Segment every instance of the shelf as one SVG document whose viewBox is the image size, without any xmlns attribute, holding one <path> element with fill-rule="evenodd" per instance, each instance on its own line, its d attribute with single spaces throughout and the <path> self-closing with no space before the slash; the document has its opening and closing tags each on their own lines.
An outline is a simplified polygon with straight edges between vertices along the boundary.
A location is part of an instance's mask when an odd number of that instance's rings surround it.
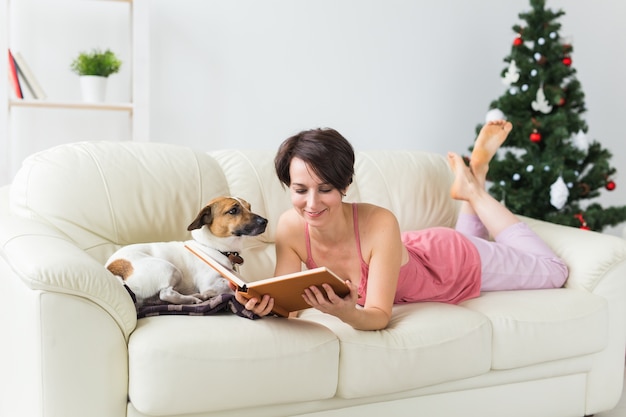
<svg viewBox="0 0 626 417">
<path fill-rule="evenodd" d="M 51 101 L 47 100 L 21 99 L 19 100 L 13 98 L 10 102 L 10 107 L 52 108 L 76 109 L 93 110 L 122 111 L 126 111 L 132 114 L 134 105 L 130 103 L 96 103 L 74 102 Z"/>
<path fill-rule="evenodd" d="M 134 141 L 146 142 L 150 140 L 149 101 L 150 97 L 149 64 L 149 30 L 150 0 L 58 0 L 56 6 L 49 0 L 26 1 L 12 0 L 0 0 L 0 51 L 5 51 L 0 69 L 0 185 L 8 183 L 20 166 L 23 159 L 32 153 L 60 143 L 75 140 L 83 140 L 84 134 L 75 133 L 88 129 L 94 132 L 94 137 L 108 139 L 98 131 L 99 123 L 108 123 L 111 119 L 117 124 L 112 127 L 120 138 L 128 138 Z M 72 98 L 54 97 L 46 99 L 16 98 L 8 81 L 6 51 L 11 47 L 28 51 L 34 63 L 50 61 L 50 68 L 61 64 L 52 60 L 59 56 L 69 56 L 69 50 L 76 51 L 84 44 L 81 36 L 69 36 L 73 49 L 64 44 L 58 47 L 59 37 L 42 41 L 38 23 L 43 22 L 44 11 L 53 10 L 61 16 L 70 15 L 66 24 L 77 23 L 91 43 L 95 45 L 114 36 L 118 45 L 126 45 L 127 40 L 130 54 L 126 60 L 130 73 L 130 95 L 123 95 L 111 102 L 87 103 L 76 97 Z M 102 6 L 107 19 L 119 16 L 129 20 L 128 27 L 120 21 L 116 21 L 115 31 L 94 34 L 91 27 L 83 27 L 84 16 L 90 19 L 97 18 L 98 3 L 111 3 L 111 7 Z M 94 122 L 83 127 L 80 123 L 75 126 L 64 121 L 75 121 L 77 116 Z M 52 122 L 61 128 L 48 136 L 46 125 Z M 37 123 L 29 126 L 29 120 L 42 120 L 41 126 Z M 39 30 L 32 32 L 25 30 L 30 24 Z M 46 3 L 47 8 L 40 9 L 36 2 Z M 52 48 L 44 48 L 43 41 L 47 41 Z M 100 26 L 108 27 L 107 21 L 103 19 Z"/>
</svg>

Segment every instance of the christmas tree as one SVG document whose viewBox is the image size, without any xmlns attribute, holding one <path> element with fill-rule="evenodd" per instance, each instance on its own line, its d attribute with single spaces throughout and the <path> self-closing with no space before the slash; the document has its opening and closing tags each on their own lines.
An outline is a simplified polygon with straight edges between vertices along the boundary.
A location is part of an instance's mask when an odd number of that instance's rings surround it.
<svg viewBox="0 0 626 417">
<path fill-rule="evenodd" d="M 616 186 L 613 177 L 617 170 L 610 165 L 611 153 L 587 137 L 588 126 L 581 117 L 585 110 L 584 95 L 572 64 L 573 44 L 559 33 L 561 25 L 556 21 L 565 14 L 562 10 L 555 11 L 545 8 L 545 0 L 530 0 L 532 10 L 518 15 L 525 23 L 513 25 L 514 34 L 510 54 L 504 60 L 507 64 L 501 74 L 506 90 L 502 96 L 491 103 L 486 120 L 505 118 L 513 124 L 513 129 L 499 153 L 491 162 L 488 179 L 491 183 L 489 191 L 495 198 L 502 201 L 514 213 L 555 223 L 599 231 L 609 225 L 616 225 L 626 220 L 626 206 L 605 208 L 590 200 L 599 196 L 603 190 L 612 191 Z"/>
</svg>

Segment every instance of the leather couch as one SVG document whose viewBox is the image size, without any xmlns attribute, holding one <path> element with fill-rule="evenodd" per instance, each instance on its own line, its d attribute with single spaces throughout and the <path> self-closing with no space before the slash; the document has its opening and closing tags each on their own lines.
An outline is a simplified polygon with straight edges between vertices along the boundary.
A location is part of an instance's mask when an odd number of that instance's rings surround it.
<svg viewBox="0 0 626 417">
<path fill-rule="evenodd" d="M 525 219 L 570 266 L 570 278 L 561 289 L 487 293 L 458 305 L 427 303 L 395 306 L 391 323 L 385 331 L 359 332 L 330 316 L 308 309 L 297 318 L 251 320 L 227 313 L 205 316 L 161 316 L 138 319 L 134 304 L 121 283 L 102 266 L 109 255 L 121 246 L 137 242 L 189 239 L 186 227 L 206 201 L 217 195 L 237 195 L 251 202 L 253 210 L 270 220 L 265 233 L 248 241 L 241 273 L 252 280 L 272 276 L 274 255 L 273 240 L 278 215 L 291 206 L 287 190 L 280 185 L 273 171 L 273 151 L 235 150 L 204 152 L 167 144 L 124 142 L 85 142 L 58 146 L 27 158 L 10 186 L 0 188 L 0 309 L 2 340 L 0 344 L 0 416 L 82 417 L 337 416 L 526 416 L 559 417 L 588 415 L 615 407 L 622 392 L 626 330 L 626 243 L 617 237 Z M 451 175 L 443 156 L 417 151 L 358 151 L 355 178 L 346 201 L 368 201 L 395 211 L 403 230 L 454 224 L 459 204 L 448 197 Z"/>
</svg>

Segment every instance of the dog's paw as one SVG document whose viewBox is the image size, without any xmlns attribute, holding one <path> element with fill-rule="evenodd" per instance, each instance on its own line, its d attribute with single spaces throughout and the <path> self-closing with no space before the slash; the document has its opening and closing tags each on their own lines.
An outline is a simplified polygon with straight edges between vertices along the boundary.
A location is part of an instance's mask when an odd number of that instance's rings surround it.
<svg viewBox="0 0 626 417">
<path fill-rule="evenodd" d="M 207 298 L 204 298 L 202 294 L 198 293 L 194 293 L 194 294 L 187 295 L 188 299 L 190 300 L 189 304 L 198 304 L 203 302 L 207 300 Z"/>
<path fill-rule="evenodd" d="M 190 295 L 190 297 L 192 297 L 196 299 L 201 301 L 194 301 L 194 303 L 204 302 L 205 301 L 211 297 L 206 297 L 204 294 L 200 293 L 195 293 Z"/>
<path fill-rule="evenodd" d="M 217 292 L 213 290 L 208 290 L 204 292 L 197 295 L 200 298 L 204 300 L 207 300 L 214 297 L 218 295 L 218 292 Z"/>
<path fill-rule="evenodd" d="M 161 291 L 159 298 L 164 301 L 174 304 L 196 304 L 204 302 L 200 297 L 195 296 L 199 294 L 189 295 L 184 295 L 179 293 L 171 288 L 166 288 Z"/>
</svg>

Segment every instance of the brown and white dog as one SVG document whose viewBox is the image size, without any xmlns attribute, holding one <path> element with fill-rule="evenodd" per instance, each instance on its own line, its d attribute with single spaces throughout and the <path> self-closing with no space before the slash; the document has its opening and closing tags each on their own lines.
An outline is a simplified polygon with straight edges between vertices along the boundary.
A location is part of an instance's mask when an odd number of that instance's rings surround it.
<svg viewBox="0 0 626 417">
<path fill-rule="evenodd" d="M 136 296 L 139 306 L 147 299 L 158 296 L 161 300 L 177 304 L 191 304 L 200 303 L 219 294 L 232 292 L 227 282 L 213 269 L 184 247 L 183 241 L 132 244 L 124 247 L 114 253 L 108 260 L 105 265 L 110 272 L 120 277 Z M 243 239 L 264 233 L 268 220 L 250 211 L 250 203 L 242 199 L 233 197 L 219 197 L 210 201 L 199 213 L 187 229 L 191 232 L 193 239 L 206 247 L 208 253 L 212 253 L 214 258 L 227 267 L 232 268 L 235 264 L 244 262 L 239 255 L 243 247 Z"/>
</svg>

